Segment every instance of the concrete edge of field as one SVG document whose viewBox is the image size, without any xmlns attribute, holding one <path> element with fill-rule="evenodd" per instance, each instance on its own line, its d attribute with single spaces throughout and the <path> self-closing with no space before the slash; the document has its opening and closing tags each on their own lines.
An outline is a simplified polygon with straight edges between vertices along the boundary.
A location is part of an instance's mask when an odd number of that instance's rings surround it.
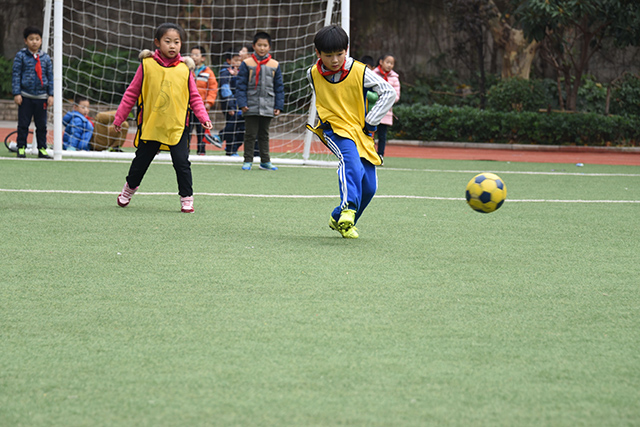
<svg viewBox="0 0 640 427">
<path fill-rule="evenodd" d="M 487 149 L 500 150 L 529 151 L 549 151 L 572 152 L 611 152 L 634 153 L 640 153 L 640 147 L 627 147 L 581 146 L 577 146 L 569 145 L 565 146 L 555 145 L 502 144 L 494 143 L 468 142 L 425 141 L 415 140 L 399 140 L 395 139 L 387 141 L 387 144 L 396 145 L 402 145 L 420 147 L 459 148 Z"/>
</svg>

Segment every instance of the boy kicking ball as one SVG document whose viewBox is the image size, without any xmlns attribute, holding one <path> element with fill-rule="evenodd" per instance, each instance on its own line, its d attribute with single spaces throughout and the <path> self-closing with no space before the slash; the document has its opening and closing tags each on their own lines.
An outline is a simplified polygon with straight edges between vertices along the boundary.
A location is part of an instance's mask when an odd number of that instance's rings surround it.
<svg viewBox="0 0 640 427">
<path fill-rule="evenodd" d="M 377 154 L 372 136 L 380 122 L 395 101 L 395 92 L 392 86 L 379 77 L 363 64 L 347 56 L 349 37 L 343 29 L 334 25 L 321 28 L 314 38 L 315 49 L 318 60 L 316 64 L 308 70 L 307 75 L 315 95 L 319 124 L 314 128 L 307 125 L 322 141 L 339 160 L 338 173 L 339 181 L 340 203 L 331 213 L 329 225 L 331 229 L 338 231 L 344 238 L 359 238 L 355 225 L 377 190 L 377 179 L 376 166 L 382 164 L 382 158 Z M 370 91 L 378 93 L 378 102 L 367 112 L 366 94 Z"/>
</svg>

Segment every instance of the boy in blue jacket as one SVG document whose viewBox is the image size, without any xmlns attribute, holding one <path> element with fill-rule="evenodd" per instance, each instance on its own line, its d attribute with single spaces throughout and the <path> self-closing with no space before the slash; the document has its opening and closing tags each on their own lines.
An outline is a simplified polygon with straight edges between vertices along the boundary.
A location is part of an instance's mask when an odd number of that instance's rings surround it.
<svg viewBox="0 0 640 427">
<path fill-rule="evenodd" d="M 236 153 L 243 142 L 245 127 L 244 119 L 241 112 L 237 107 L 235 96 L 237 81 L 237 77 L 241 61 L 239 53 L 228 51 L 225 55 L 225 59 L 226 63 L 221 70 L 219 76 L 219 90 L 220 108 L 225 114 L 225 128 L 220 132 L 222 139 L 226 141 L 225 151 L 227 156 L 240 156 Z"/>
<path fill-rule="evenodd" d="M 23 33 L 26 47 L 20 50 L 15 57 L 12 70 L 12 92 L 15 103 L 19 106 L 18 115 L 17 157 L 22 158 L 26 157 L 26 151 L 27 137 L 31 120 L 34 120 L 36 127 L 36 135 L 38 150 L 38 157 L 51 159 L 46 150 L 47 120 L 47 106 L 53 105 L 53 72 L 52 61 L 48 54 L 40 50 L 42 43 L 42 33 L 40 29 L 31 26 L 26 28 Z"/>
<path fill-rule="evenodd" d="M 94 125 L 88 118 L 90 104 L 88 99 L 80 95 L 76 95 L 73 110 L 63 117 L 63 125 L 65 128 L 63 139 L 63 149 L 73 151 L 91 151 L 90 141 L 94 131 Z"/>
</svg>

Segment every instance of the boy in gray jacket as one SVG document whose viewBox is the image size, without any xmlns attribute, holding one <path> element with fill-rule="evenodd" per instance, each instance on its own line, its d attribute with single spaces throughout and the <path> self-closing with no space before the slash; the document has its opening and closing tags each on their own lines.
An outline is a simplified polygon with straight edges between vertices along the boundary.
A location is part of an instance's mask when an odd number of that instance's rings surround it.
<svg viewBox="0 0 640 427">
<path fill-rule="evenodd" d="M 280 114 L 284 107 L 284 87 L 281 70 L 277 61 L 271 58 L 269 53 L 271 46 L 271 36 L 265 32 L 258 32 L 253 39 L 253 45 L 254 53 L 242 62 L 239 70 L 236 91 L 236 98 L 238 106 L 242 111 L 245 118 L 244 159 L 242 170 L 250 170 L 252 166 L 254 149 L 257 135 L 260 155 L 260 168 L 266 170 L 278 170 L 270 161 L 269 146 L 269 129 L 272 118 Z"/>
</svg>

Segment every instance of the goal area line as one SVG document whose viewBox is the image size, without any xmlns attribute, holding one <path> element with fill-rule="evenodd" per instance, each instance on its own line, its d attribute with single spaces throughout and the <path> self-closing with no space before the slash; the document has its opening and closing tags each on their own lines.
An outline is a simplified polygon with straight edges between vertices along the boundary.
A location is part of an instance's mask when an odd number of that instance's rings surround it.
<svg viewBox="0 0 640 427">
<path fill-rule="evenodd" d="M 300 199 L 316 199 L 337 198 L 337 195 L 288 195 L 266 194 L 226 193 L 194 192 L 194 196 L 225 197 L 254 198 Z M 580 199 L 572 200 L 550 199 L 507 199 L 506 202 L 511 203 L 574 203 L 591 204 L 595 203 L 600 204 L 640 204 L 640 200 L 586 200 Z M 26 189 L 8 189 L 0 188 L 0 192 L 7 193 L 61 194 L 78 195 L 118 195 L 119 191 L 92 191 L 70 190 L 48 190 Z M 377 195 L 373 198 L 380 199 L 408 199 L 446 201 L 465 201 L 464 197 L 411 196 L 413 195 Z M 137 192 L 135 196 L 175 196 L 176 192 Z"/>
</svg>

